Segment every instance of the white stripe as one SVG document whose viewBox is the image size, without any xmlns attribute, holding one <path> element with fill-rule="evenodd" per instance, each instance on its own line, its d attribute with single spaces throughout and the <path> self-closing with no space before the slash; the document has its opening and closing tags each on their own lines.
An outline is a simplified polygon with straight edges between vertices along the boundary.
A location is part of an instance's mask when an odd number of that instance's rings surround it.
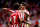
<svg viewBox="0 0 40 27">
<path fill-rule="evenodd" d="M 18 12 L 19 18 L 20 20 L 20 14 Z"/>
<path fill-rule="evenodd" d="M 22 18 L 22 14 L 21 12 L 21 16 Z"/>
<path fill-rule="evenodd" d="M 22 19 L 23 17 L 23 21 L 24 19 L 24 12 L 22 16 L 23 16 Z"/>
<path fill-rule="evenodd" d="M 12 17 L 11 16 L 10 21 L 12 21 Z"/>
</svg>

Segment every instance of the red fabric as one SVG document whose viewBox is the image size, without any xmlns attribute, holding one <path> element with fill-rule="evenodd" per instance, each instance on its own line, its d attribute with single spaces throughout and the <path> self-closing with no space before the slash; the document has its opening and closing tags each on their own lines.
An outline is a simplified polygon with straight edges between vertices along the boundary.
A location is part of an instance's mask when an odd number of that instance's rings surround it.
<svg viewBox="0 0 40 27">
<path fill-rule="evenodd" d="M 12 22 L 13 22 L 12 25 L 16 25 L 14 24 L 18 25 L 17 24 L 19 25 L 19 20 L 20 12 L 14 12 L 11 14 Z M 14 15 L 15 17 L 15 24 L 14 21 Z M 19 14 L 18 15 L 18 13 L 19 13 Z"/>
<path fill-rule="evenodd" d="M 1 17 L 3 15 L 1 11 L 0 14 Z"/>
<path fill-rule="evenodd" d="M 0 24 L 0 27 L 3 25 L 1 24 Z"/>
<path fill-rule="evenodd" d="M 10 21 L 9 17 L 8 19 L 8 23 Z"/>
<path fill-rule="evenodd" d="M 13 12 L 13 10 L 11 10 L 7 8 L 7 10 L 11 12 L 12 14 Z"/>
<path fill-rule="evenodd" d="M 36 25 L 38 25 L 38 21 L 37 20 Z"/>
<path fill-rule="evenodd" d="M 8 11 L 10 10 L 9 8 Z"/>
<path fill-rule="evenodd" d="M 26 10 L 26 14 L 30 16 L 29 12 L 30 11 Z"/>
</svg>

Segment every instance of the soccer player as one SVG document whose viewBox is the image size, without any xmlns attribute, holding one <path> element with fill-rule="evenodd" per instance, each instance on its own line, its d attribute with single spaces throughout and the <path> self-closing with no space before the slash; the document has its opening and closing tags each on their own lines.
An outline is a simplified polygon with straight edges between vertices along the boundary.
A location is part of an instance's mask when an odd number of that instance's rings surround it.
<svg viewBox="0 0 40 27">
<path fill-rule="evenodd" d="M 24 19 L 24 20 L 22 20 L 22 22 L 27 22 L 28 24 L 32 24 L 30 23 L 29 18 L 30 15 L 28 10 L 26 10 L 26 3 L 23 2 L 21 3 L 20 3 L 20 7 L 19 7 L 21 11 L 20 12 L 23 14 L 21 19 Z M 21 24 L 26 25 L 24 23 Z M 28 21 L 28 22 L 27 21 Z"/>
<path fill-rule="evenodd" d="M 10 19 L 11 18 L 13 19 L 9 20 L 13 22 L 12 23 L 13 27 L 16 26 L 17 27 L 18 26 L 19 27 L 20 26 L 20 22 L 21 14 L 20 12 L 16 12 L 14 11 L 11 15 Z"/>
<path fill-rule="evenodd" d="M 14 26 L 12 27 L 17 26 L 19 27 L 19 22 L 20 24 L 19 17 L 22 17 L 20 16 L 21 14 L 21 13 L 17 11 L 18 12 L 14 11 L 11 11 L 12 13 L 10 17 L 10 21 L 9 22 Z M 8 8 L 3 8 L 5 10 Z M 10 10 L 9 9 L 9 11 L 10 11 Z"/>
<path fill-rule="evenodd" d="M 7 10 L 11 12 L 10 21 L 9 22 L 14 26 L 12 27 L 18 26 L 19 27 L 20 24 L 18 23 L 20 23 L 19 18 L 21 18 L 21 13 L 17 10 L 14 11 L 7 8 L 3 8 L 3 10 Z M 16 5 L 18 6 L 17 3 Z M 15 6 L 15 5 L 14 4 L 14 6 Z"/>
</svg>

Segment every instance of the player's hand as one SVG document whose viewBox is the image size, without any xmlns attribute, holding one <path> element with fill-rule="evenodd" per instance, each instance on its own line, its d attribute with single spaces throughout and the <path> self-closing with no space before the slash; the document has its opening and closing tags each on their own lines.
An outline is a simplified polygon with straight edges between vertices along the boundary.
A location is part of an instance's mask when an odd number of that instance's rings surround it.
<svg viewBox="0 0 40 27">
<path fill-rule="evenodd" d="M 26 22 L 31 25 L 30 21 Z"/>
<path fill-rule="evenodd" d="M 7 8 L 2 8 L 2 10 L 7 10 Z"/>
<path fill-rule="evenodd" d="M 6 8 L 2 8 L 3 13 L 4 12 L 8 12 L 8 9 Z"/>
</svg>

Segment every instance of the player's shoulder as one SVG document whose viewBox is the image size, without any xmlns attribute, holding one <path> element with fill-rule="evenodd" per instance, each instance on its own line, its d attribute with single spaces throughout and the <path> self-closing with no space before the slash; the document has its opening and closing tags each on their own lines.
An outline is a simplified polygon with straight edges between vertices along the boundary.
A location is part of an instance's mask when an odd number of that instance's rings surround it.
<svg viewBox="0 0 40 27">
<path fill-rule="evenodd" d="M 24 11 L 28 12 L 30 11 L 26 10 Z"/>
<path fill-rule="evenodd" d="M 15 10 L 16 12 L 20 12 L 20 10 Z"/>
<path fill-rule="evenodd" d="M 25 10 L 25 12 L 29 15 L 30 15 L 28 10 Z"/>
<path fill-rule="evenodd" d="M 17 11 L 19 10 L 14 10 Z"/>
<path fill-rule="evenodd" d="M 14 11 L 12 11 L 11 16 L 16 12 Z"/>
</svg>

